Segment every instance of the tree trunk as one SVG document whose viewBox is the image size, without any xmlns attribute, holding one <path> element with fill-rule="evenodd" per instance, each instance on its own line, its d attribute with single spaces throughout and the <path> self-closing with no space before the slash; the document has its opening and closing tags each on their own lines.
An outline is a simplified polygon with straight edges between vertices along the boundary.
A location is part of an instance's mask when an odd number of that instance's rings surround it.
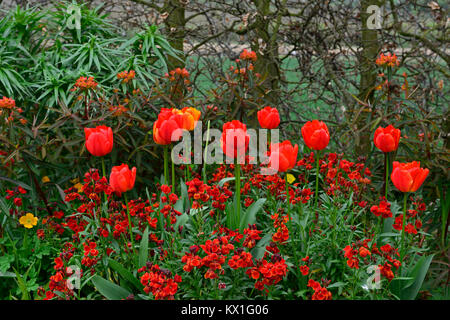
<svg viewBox="0 0 450 320">
<path fill-rule="evenodd" d="M 255 72 L 259 73 L 264 80 L 263 86 L 264 94 L 269 103 L 276 107 L 279 101 L 280 64 L 278 50 L 277 38 L 278 28 L 280 21 L 274 21 L 269 18 L 271 15 L 270 6 L 271 0 L 253 0 L 257 12 L 254 31 L 255 33 L 251 46 L 253 51 L 257 52 L 258 58 L 255 64 Z M 271 30 L 269 22 L 274 22 L 276 30 Z M 277 17 L 281 19 L 281 11 Z"/>
<path fill-rule="evenodd" d="M 367 13 L 367 8 L 372 5 L 375 5 L 381 8 L 381 5 L 383 5 L 384 1 L 371 0 L 361 0 L 361 11 L 360 15 L 361 19 L 361 44 L 362 50 L 359 59 L 359 65 L 360 81 L 358 98 L 362 101 L 372 103 L 374 96 L 374 89 L 376 85 L 377 77 L 377 70 L 375 61 L 380 49 L 377 29 L 370 29 L 368 26 L 368 19 L 374 13 Z M 359 155 L 368 154 L 370 150 L 371 142 L 369 130 L 359 131 L 359 138 L 355 147 L 355 153 Z M 367 110 L 360 113 L 356 123 L 358 129 L 362 128 L 366 123 L 371 112 Z M 359 113 L 355 109 L 356 114 Z"/>
<path fill-rule="evenodd" d="M 173 69 L 178 67 L 183 68 L 185 67 L 184 45 L 185 35 L 185 26 L 186 22 L 185 17 L 185 7 L 181 0 L 165 0 L 164 5 L 161 11 L 163 13 L 167 13 L 168 15 L 164 22 L 166 27 L 166 36 L 169 42 L 173 48 L 182 52 L 181 61 L 172 57 L 168 57 L 169 68 Z"/>
</svg>

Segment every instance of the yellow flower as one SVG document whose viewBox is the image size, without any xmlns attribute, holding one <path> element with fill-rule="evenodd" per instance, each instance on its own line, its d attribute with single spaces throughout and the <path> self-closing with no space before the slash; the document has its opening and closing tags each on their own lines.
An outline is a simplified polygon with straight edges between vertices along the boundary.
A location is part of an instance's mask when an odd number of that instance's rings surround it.
<svg viewBox="0 0 450 320">
<path fill-rule="evenodd" d="M 23 215 L 19 220 L 19 223 L 23 225 L 24 225 L 24 227 L 29 229 L 32 228 L 37 225 L 38 218 L 34 217 L 35 216 L 31 213 L 27 213 L 24 217 Z"/>
<path fill-rule="evenodd" d="M 293 175 L 288 173 L 286 176 L 287 178 L 288 183 L 291 184 L 296 180 L 294 176 Z"/>
<path fill-rule="evenodd" d="M 42 179 L 43 184 L 44 183 L 46 183 L 50 182 L 50 180 L 48 176 L 44 176 Z"/>
<path fill-rule="evenodd" d="M 77 189 L 78 193 L 80 193 L 82 191 L 83 185 L 80 183 L 78 183 L 73 186 Z"/>
</svg>

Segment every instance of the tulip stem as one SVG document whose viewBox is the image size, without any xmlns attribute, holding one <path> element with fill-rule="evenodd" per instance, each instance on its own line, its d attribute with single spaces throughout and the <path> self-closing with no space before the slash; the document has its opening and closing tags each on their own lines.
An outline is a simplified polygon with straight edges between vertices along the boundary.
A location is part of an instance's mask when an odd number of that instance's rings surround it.
<svg viewBox="0 0 450 320">
<path fill-rule="evenodd" d="M 408 194 L 406 191 L 404 194 L 404 202 L 403 217 L 402 226 L 401 241 L 400 260 L 403 266 L 404 261 L 403 261 L 405 253 L 405 246 L 404 242 L 405 230 L 406 219 L 407 203 L 407 198 Z M 399 273 L 401 277 L 401 265 L 400 267 Z"/>
<path fill-rule="evenodd" d="M 105 158 L 101 157 L 101 160 L 102 166 L 103 175 L 106 179 L 106 173 L 104 159 Z M 104 201 L 106 204 L 107 206 L 107 196 L 104 190 Z"/>
<path fill-rule="evenodd" d="M 172 186 L 172 192 L 175 193 L 175 166 L 173 156 L 171 151 L 171 170 Z M 173 151 L 173 146 L 171 150 Z"/>
<path fill-rule="evenodd" d="M 240 174 L 240 165 L 239 165 L 237 160 L 236 159 L 235 166 L 235 176 L 236 196 L 236 215 L 235 219 L 237 223 L 237 227 L 239 227 L 240 221 L 241 207 L 240 200 L 240 196 L 241 190 L 240 192 L 241 187 Z"/>
<path fill-rule="evenodd" d="M 319 175 L 319 165 L 320 151 L 317 151 L 316 154 L 317 159 L 316 160 L 316 175 L 315 198 L 315 210 L 317 210 L 318 206 L 318 193 Z"/>
<path fill-rule="evenodd" d="M 129 210 L 128 199 L 127 200 L 127 195 L 125 192 L 124 195 L 126 206 L 127 214 L 128 218 L 129 230 L 133 254 L 134 252 L 134 241 L 132 232 L 131 217 Z"/>
<path fill-rule="evenodd" d="M 165 185 L 168 185 L 168 146 L 166 145 L 165 144 L 163 148 L 164 152 L 164 175 Z"/>
<path fill-rule="evenodd" d="M 289 222 L 289 229 L 290 229 L 292 233 L 290 236 L 292 247 L 294 258 L 294 270 L 296 270 L 295 274 L 296 273 L 297 273 L 298 262 L 297 253 L 296 247 L 294 241 L 295 237 L 294 236 L 294 230 L 292 226 L 292 221 L 290 211 L 290 201 L 289 188 L 289 184 L 287 176 L 287 172 L 286 171 L 285 177 L 286 191 L 287 211 Z"/>
<path fill-rule="evenodd" d="M 386 174 L 385 179 L 385 198 L 387 202 L 388 189 L 389 183 L 389 153 L 385 153 L 385 170 Z"/>
</svg>

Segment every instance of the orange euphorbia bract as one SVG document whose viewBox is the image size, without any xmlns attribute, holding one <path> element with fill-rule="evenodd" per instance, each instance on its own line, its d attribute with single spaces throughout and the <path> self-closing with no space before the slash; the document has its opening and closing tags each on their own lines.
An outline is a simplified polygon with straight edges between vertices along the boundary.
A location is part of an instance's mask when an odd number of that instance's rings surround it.
<svg viewBox="0 0 450 320">
<path fill-rule="evenodd" d="M 85 134 L 85 144 L 87 149 L 92 155 L 97 156 L 104 156 L 108 154 L 112 151 L 113 145 L 113 133 L 111 128 L 106 126 L 98 126 L 95 128 L 84 128 Z"/>
<path fill-rule="evenodd" d="M 393 183 L 398 190 L 402 192 L 416 192 L 423 183 L 429 173 L 429 169 L 420 167 L 420 162 L 415 161 L 408 163 L 400 163 L 394 160 L 393 165 L 393 170 L 391 175 L 391 179 Z"/>
</svg>

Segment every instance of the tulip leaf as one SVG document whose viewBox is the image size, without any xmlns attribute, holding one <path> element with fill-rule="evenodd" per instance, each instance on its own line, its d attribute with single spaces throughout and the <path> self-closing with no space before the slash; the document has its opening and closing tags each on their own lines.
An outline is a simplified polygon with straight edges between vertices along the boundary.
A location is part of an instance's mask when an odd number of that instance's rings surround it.
<svg viewBox="0 0 450 320">
<path fill-rule="evenodd" d="M 400 298 L 404 300 L 411 300 L 415 299 L 422 285 L 434 255 L 434 254 L 427 256 L 423 256 L 418 260 L 413 268 L 409 270 L 407 276 L 411 278 L 406 284 L 403 288 L 400 293 Z"/>
<path fill-rule="evenodd" d="M 128 270 L 119 263 L 117 261 L 110 259 L 108 259 L 108 265 L 114 270 L 125 280 L 132 284 L 136 287 L 136 289 L 142 290 L 143 286 L 135 276 Z"/>
<path fill-rule="evenodd" d="M 97 275 L 95 275 L 91 280 L 94 285 L 101 294 L 109 300 L 119 300 L 126 299 L 131 293 L 127 290 L 110 281 L 107 280 Z"/>
<path fill-rule="evenodd" d="M 248 207 L 244 215 L 241 220 L 240 227 L 241 228 L 239 228 L 241 232 L 249 225 L 247 224 L 254 224 L 256 221 L 256 215 L 263 206 L 266 200 L 266 198 L 261 198 L 263 199 L 259 199 Z"/>
<path fill-rule="evenodd" d="M 149 235 L 149 231 L 148 226 L 147 226 L 144 232 L 140 243 L 139 258 L 139 267 L 141 267 L 145 265 L 148 259 L 148 251 Z"/>
</svg>

